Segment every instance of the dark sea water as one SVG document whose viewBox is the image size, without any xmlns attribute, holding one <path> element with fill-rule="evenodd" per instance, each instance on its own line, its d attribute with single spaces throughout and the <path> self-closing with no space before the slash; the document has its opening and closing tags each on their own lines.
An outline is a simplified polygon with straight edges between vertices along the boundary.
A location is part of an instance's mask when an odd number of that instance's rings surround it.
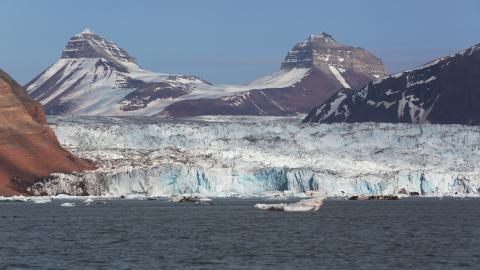
<svg viewBox="0 0 480 270">
<path fill-rule="evenodd" d="M 320 211 L 303 213 L 265 212 L 252 207 L 259 200 L 218 199 L 213 206 L 155 201 L 118 200 L 86 207 L 79 200 L 74 208 L 59 207 L 61 201 L 44 204 L 20 203 L 0 203 L 0 269 L 413 269 L 480 269 L 480 199 L 426 199 L 391 201 L 359 201 L 327 200 Z"/>
</svg>

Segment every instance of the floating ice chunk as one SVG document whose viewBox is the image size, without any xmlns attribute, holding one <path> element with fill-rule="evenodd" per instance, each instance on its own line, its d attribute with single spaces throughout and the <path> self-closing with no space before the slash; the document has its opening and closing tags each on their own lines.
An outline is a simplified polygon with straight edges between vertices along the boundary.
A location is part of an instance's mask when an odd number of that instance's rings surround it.
<svg viewBox="0 0 480 270">
<path fill-rule="evenodd" d="M 271 191 L 263 192 L 260 197 L 265 197 L 270 199 L 271 200 L 280 199 L 278 200 L 283 200 L 286 198 L 299 198 L 314 197 L 318 197 L 324 194 L 321 192 L 313 191 L 301 192 L 297 192 L 294 190 L 288 190 L 280 191 L 276 190 L 278 191 Z"/>
<path fill-rule="evenodd" d="M 155 197 L 145 193 L 133 193 L 135 194 L 130 194 L 122 195 L 121 194 L 120 199 L 137 200 L 150 200 L 155 198 Z"/>
<path fill-rule="evenodd" d="M 41 203 L 47 203 L 51 202 L 51 198 L 49 197 L 35 197 L 17 196 L 13 196 L 11 197 L 0 197 L 0 202 L 22 202 Z"/>
<path fill-rule="evenodd" d="M 84 202 L 84 203 L 89 204 L 93 203 L 93 199 L 89 197 L 90 198 L 87 198 Z"/>
<path fill-rule="evenodd" d="M 171 202 L 192 202 L 196 203 L 200 202 L 200 197 L 196 195 L 192 195 L 187 194 L 183 195 L 173 195 L 170 199 Z"/>
<path fill-rule="evenodd" d="M 255 207 L 262 210 L 277 211 L 284 211 L 284 207 L 288 204 L 284 204 L 284 203 L 282 204 L 256 204 Z"/>
<path fill-rule="evenodd" d="M 0 198 L 0 202 L 27 202 L 28 200 L 29 199 L 23 196 L 19 196 L 5 197 L 1 196 Z"/>
<path fill-rule="evenodd" d="M 57 194 L 59 195 L 55 195 L 54 198 L 57 199 L 71 199 L 75 196 L 68 195 L 66 194 Z"/>
<path fill-rule="evenodd" d="M 316 211 L 319 209 L 310 206 L 292 205 L 285 205 L 283 209 L 284 212 L 301 212 Z"/>
<path fill-rule="evenodd" d="M 256 204 L 255 207 L 259 209 L 273 211 L 297 212 L 316 211 L 318 211 L 323 203 L 324 199 L 325 198 L 311 198 L 313 199 L 308 199 L 302 200 L 296 203 L 287 204 L 283 203 L 279 204 Z"/>
<path fill-rule="evenodd" d="M 75 207 L 75 204 L 73 203 L 65 202 L 67 203 L 63 203 L 59 206 L 64 207 Z"/>
<path fill-rule="evenodd" d="M 31 197 L 30 200 L 31 201 L 36 204 L 50 203 L 52 201 L 50 197 Z"/>
</svg>

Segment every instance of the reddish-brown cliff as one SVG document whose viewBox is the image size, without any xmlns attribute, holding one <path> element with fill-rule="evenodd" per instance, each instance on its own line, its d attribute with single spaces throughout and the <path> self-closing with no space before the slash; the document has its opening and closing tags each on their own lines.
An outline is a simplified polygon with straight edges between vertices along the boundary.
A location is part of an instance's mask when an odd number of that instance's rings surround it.
<svg viewBox="0 0 480 270">
<path fill-rule="evenodd" d="M 65 173 L 95 168 L 92 163 L 78 158 L 61 147 L 53 131 L 49 128 L 41 105 L 30 98 L 24 89 L 4 72 L 0 70 L 0 195 L 12 195 L 25 193 L 25 187 L 33 183 L 37 180 L 52 173 L 59 172 Z"/>
</svg>

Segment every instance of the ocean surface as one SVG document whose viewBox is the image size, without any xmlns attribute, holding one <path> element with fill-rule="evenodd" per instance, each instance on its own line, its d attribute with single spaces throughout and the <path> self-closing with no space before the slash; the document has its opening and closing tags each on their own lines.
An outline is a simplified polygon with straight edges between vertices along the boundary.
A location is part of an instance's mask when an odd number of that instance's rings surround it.
<svg viewBox="0 0 480 270">
<path fill-rule="evenodd" d="M 96 201 L 91 206 L 85 206 L 82 201 L 76 201 L 77 207 L 69 208 L 59 206 L 66 201 L 55 201 L 44 204 L 22 203 L 0 203 L 0 269 L 480 269 L 480 199 L 408 199 L 396 201 L 361 201 L 327 200 L 319 212 L 267 212 L 255 209 L 254 204 L 266 200 L 234 199 L 216 199 L 214 205 L 175 203 L 159 200 L 114 200 L 103 203 Z"/>
</svg>

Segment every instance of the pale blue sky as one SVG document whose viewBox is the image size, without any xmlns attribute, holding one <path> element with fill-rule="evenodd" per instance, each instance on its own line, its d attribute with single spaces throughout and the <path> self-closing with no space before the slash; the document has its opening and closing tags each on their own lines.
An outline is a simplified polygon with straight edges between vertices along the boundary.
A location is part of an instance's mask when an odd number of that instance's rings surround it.
<svg viewBox="0 0 480 270">
<path fill-rule="evenodd" d="M 69 38 L 87 27 L 120 45 L 136 58 L 142 67 L 160 72 L 198 75 L 214 83 L 239 83 L 248 81 L 277 70 L 288 50 L 296 43 L 304 39 L 311 33 L 328 32 L 340 42 L 365 48 L 383 59 L 388 69 L 392 72 L 415 66 L 431 59 L 480 43 L 480 0 L 410 0 L 398 1 L 376 0 L 337 0 L 333 1 L 307 0 L 284 1 L 280 0 L 206 0 L 144 1 L 96 0 L 70 1 L 41 0 L 2 0 L 0 4 L 1 15 L 0 20 L 0 67 L 9 73 L 21 83 L 27 82 L 59 58 L 62 50 Z"/>
</svg>

